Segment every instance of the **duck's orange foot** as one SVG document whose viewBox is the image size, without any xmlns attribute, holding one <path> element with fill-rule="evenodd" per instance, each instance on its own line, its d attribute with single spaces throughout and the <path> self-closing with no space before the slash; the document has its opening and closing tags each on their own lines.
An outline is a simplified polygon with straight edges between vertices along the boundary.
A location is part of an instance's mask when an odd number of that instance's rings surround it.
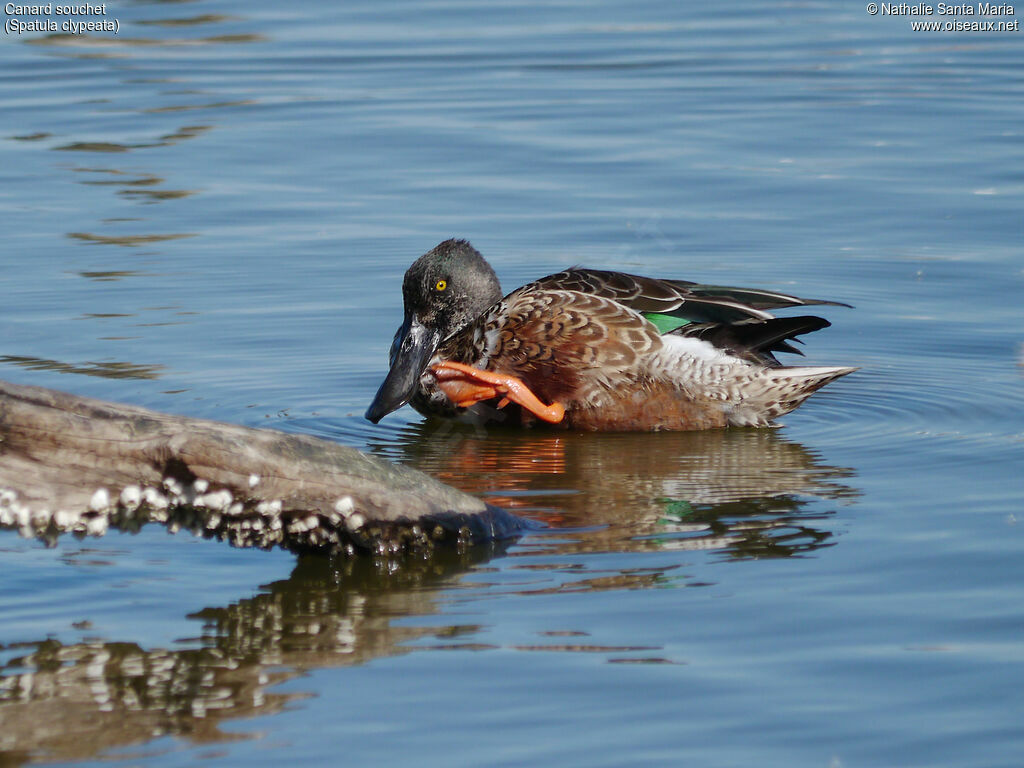
<svg viewBox="0 0 1024 768">
<path fill-rule="evenodd" d="M 558 401 L 546 406 L 520 379 L 513 376 L 480 369 L 453 361 L 445 361 L 432 366 L 433 372 L 437 375 L 439 386 L 454 404 L 460 407 L 469 407 L 477 402 L 503 396 L 497 407 L 502 408 L 510 402 L 515 402 L 542 420 L 551 423 L 560 423 L 564 417 L 565 409 Z"/>
</svg>

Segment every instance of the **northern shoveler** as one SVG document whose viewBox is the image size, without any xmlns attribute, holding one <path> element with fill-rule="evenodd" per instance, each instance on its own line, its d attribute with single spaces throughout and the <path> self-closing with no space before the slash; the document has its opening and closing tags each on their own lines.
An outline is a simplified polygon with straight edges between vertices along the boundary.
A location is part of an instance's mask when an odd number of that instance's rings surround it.
<svg viewBox="0 0 1024 768">
<path fill-rule="evenodd" d="M 817 389 L 857 369 L 850 367 L 781 366 L 773 352 L 801 353 L 788 341 L 831 324 L 817 316 L 776 318 L 766 310 L 807 305 L 849 305 L 762 290 L 725 287 L 642 277 L 624 273 L 574 268 L 532 282 L 503 297 L 494 270 L 466 240 L 446 240 L 414 262 L 403 280 L 405 316 L 391 347 L 390 370 L 365 415 L 372 423 L 409 402 L 424 415 L 526 425 L 545 423 L 578 430 L 609 431 L 689 430 L 731 426 L 764 426 L 798 406 Z"/>
</svg>

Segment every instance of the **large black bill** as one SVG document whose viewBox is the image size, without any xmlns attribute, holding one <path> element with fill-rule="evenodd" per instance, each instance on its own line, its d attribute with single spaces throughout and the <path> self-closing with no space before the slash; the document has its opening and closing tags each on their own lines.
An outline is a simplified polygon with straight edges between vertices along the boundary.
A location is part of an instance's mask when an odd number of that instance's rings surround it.
<svg viewBox="0 0 1024 768">
<path fill-rule="evenodd" d="M 366 418 L 374 423 L 407 403 L 415 392 L 421 374 L 435 351 L 439 341 L 439 334 L 423 325 L 414 317 L 407 317 L 396 338 L 395 345 L 396 351 L 391 362 L 390 370 L 365 414 Z"/>
</svg>

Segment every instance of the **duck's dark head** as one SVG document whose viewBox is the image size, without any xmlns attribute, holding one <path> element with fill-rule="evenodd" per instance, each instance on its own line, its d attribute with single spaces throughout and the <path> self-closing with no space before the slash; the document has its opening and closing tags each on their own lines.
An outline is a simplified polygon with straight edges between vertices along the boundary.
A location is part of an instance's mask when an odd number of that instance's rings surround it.
<svg viewBox="0 0 1024 768">
<path fill-rule="evenodd" d="M 406 271 L 403 283 L 404 321 L 395 336 L 391 350 L 390 371 L 364 416 L 376 424 L 382 417 L 406 404 L 414 395 L 421 375 L 439 345 L 442 341 L 474 320 L 501 298 L 500 284 L 493 270 L 477 250 L 464 240 L 446 240 L 421 257 Z"/>
</svg>

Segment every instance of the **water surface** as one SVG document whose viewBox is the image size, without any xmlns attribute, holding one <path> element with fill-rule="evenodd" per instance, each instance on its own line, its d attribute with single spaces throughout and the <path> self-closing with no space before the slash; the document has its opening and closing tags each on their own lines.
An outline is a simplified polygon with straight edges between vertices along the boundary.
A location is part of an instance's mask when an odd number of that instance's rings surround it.
<svg viewBox="0 0 1024 768">
<path fill-rule="evenodd" d="M 197 2 L 108 4 L 119 34 L 4 36 L 0 42 L 0 204 L 3 215 L 0 377 L 192 416 L 319 435 L 409 464 L 544 524 L 522 540 L 434 558 L 348 561 L 244 551 L 155 529 L 43 546 L 0 531 L 0 763 L 183 765 L 377 764 L 524 765 L 1018 766 L 1022 752 L 1024 549 L 1024 255 L 1024 50 L 1020 33 L 911 33 L 908 19 L 868 15 L 860 5 L 767 3 L 344 3 Z M 863 368 L 816 395 L 778 429 L 647 435 L 528 434 L 425 423 L 408 408 L 373 426 L 361 417 L 385 371 L 388 346 L 401 317 L 400 277 L 413 258 L 449 236 L 469 237 L 492 261 L 506 289 L 573 264 L 780 290 L 848 302 L 857 309 L 823 308 L 834 326 L 806 339 L 807 361 Z"/>
</svg>

